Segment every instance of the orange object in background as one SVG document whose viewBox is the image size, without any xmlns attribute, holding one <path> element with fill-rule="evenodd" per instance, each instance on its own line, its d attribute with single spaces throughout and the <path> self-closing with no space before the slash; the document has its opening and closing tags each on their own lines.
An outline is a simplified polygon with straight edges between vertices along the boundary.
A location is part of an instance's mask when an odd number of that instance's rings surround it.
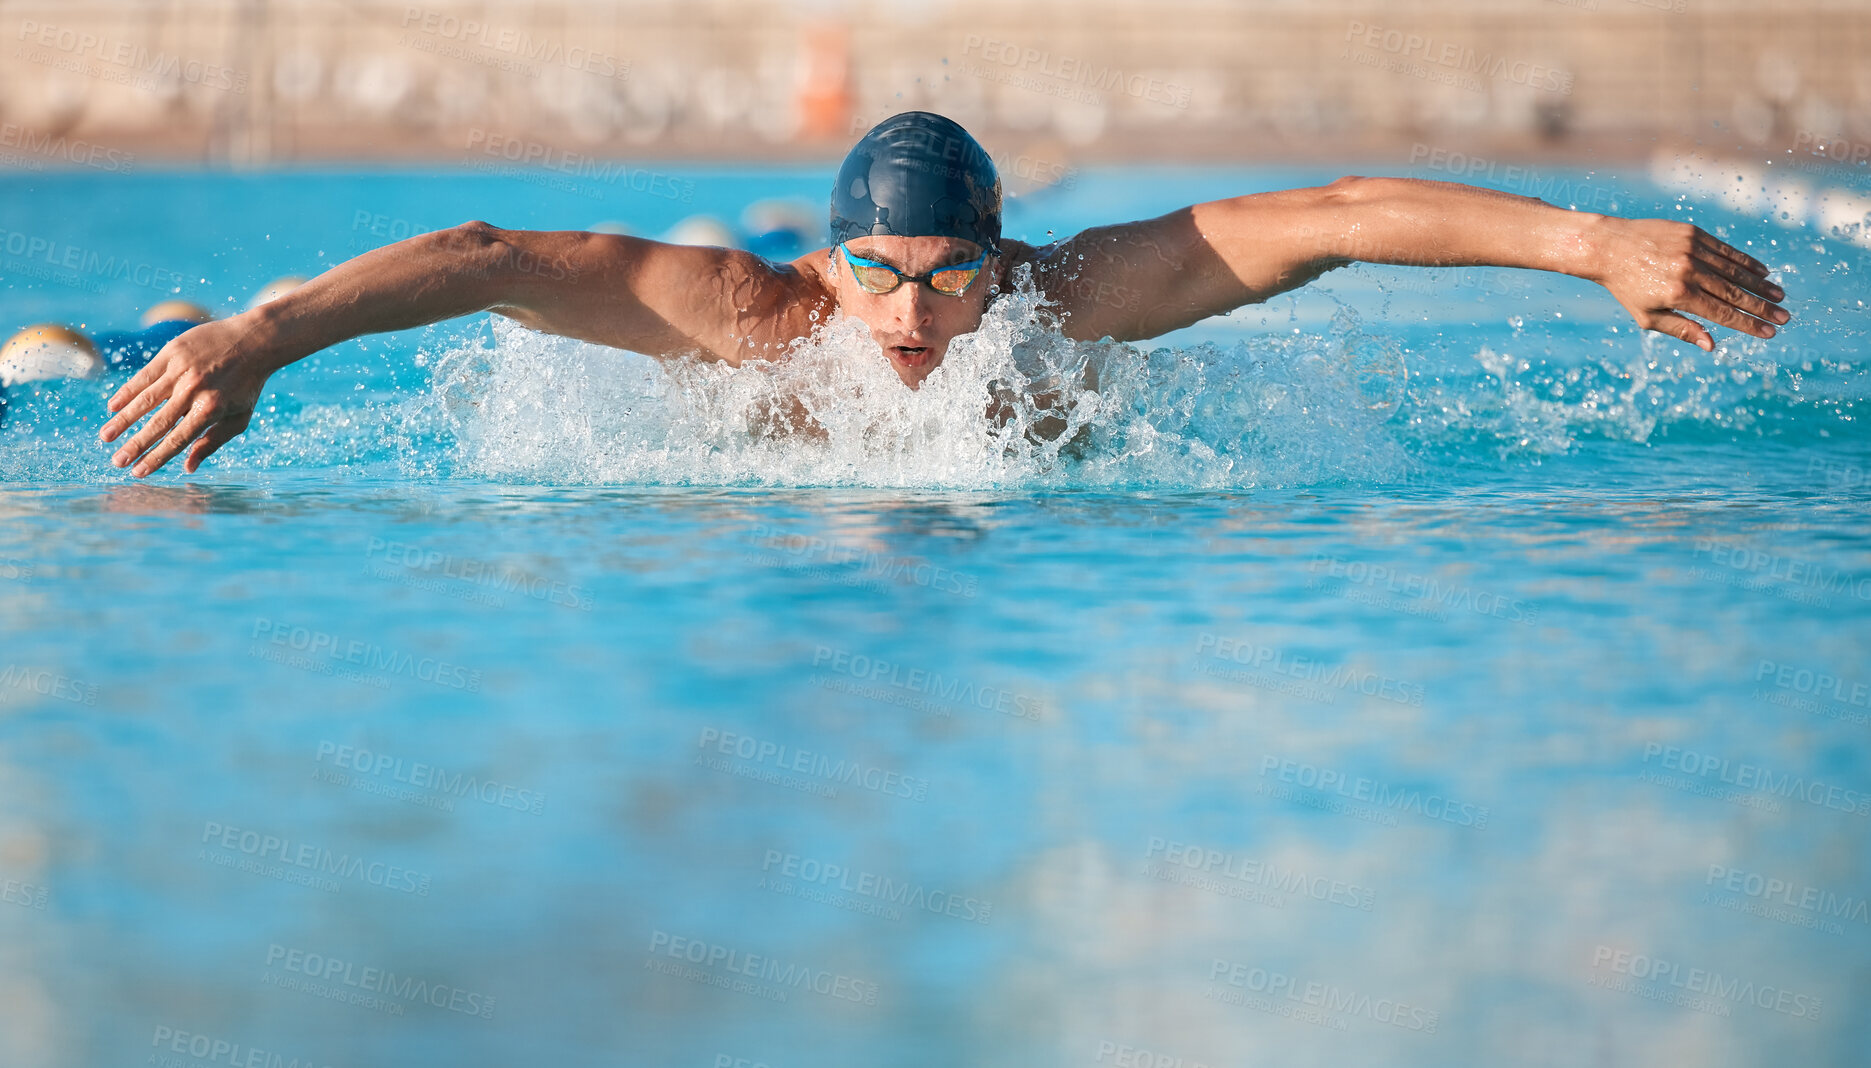
<svg viewBox="0 0 1871 1068">
<path fill-rule="evenodd" d="M 818 24 L 802 30 L 802 63 L 797 102 L 802 134 L 809 139 L 846 139 L 852 104 L 849 53 L 849 31 L 843 24 Z"/>
</svg>

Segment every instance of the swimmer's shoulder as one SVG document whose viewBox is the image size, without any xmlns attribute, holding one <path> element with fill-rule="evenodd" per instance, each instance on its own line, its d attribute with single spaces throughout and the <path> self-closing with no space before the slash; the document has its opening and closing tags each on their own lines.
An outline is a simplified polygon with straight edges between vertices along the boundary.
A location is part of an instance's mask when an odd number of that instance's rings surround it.
<svg viewBox="0 0 1871 1068">
<path fill-rule="evenodd" d="M 804 254 L 784 265 L 775 265 L 778 270 L 795 274 L 799 287 L 827 294 L 832 293 L 832 284 L 828 274 L 831 264 L 832 247 L 825 247 Z"/>
<path fill-rule="evenodd" d="M 787 301 L 806 321 L 798 324 L 801 336 L 809 332 L 821 316 L 828 317 L 836 304 L 835 288 L 830 277 L 831 251 L 829 247 L 806 253 L 787 263 L 773 263 L 773 269 L 785 288 Z M 817 316 L 808 316 L 809 312 L 818 312 Z"/>
<path fill-rule="evenodd" d="M 1023 241 L 1008 239 L 1001 239 L 1000 244 L 1002 254 L 1001 261 L 1004 268 L 1010 270 L 1024 263 L 1033 262 L 1043 257 L 1044 253 L 1054 246 L 1035 246 Z"/>
<path fill-rule="evenodd" d="M 1015 274 L 1023 266 L 1032 268 L 1036 271 L 1054 245 L 1035 246 L 1023 241 L 1002 239 L 1000 243 L 1002 253 L 999 265 L 1000 276 L 999 283 L 1003 290 L 1010 289 Z"/>
</svg>

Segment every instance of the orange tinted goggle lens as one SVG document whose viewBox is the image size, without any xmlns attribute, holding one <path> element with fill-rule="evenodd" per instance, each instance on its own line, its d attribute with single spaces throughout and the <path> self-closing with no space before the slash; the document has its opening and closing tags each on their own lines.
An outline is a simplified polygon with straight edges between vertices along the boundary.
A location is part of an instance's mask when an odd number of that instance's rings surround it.
<svg viewBox="0 0 1871 1068">
<path fill-rule="evenodd" d="M 886 267 L 870 266 L 855 263 L 851 264 L 854 275 L 862 287 L 873 293 L 886 293 L 896 288 L 899 283 L 900 275 Z"/>
<path fill-rule="evenodd" d="M 979 272 L 980 267 L 963 269 L 938 271 L 930 279 L 932 286 L 939 291 L 951 295 L 956 295 L 965 290 Z"/>
</svg>

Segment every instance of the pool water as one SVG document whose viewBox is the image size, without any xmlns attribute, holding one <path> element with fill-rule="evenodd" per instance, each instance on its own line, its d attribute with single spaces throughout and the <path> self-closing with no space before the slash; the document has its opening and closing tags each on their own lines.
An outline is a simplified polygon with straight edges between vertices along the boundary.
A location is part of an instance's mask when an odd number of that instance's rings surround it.
<svg viewBox="0 0 1871 1068">
<path fill-rule="evenodd" d="M 1871 615 L 1864 251 L 1849 239 L 1694 204 L 1637 173 L 1576 175 L 1627 213 L 1694 219 L 1776 268 L 1795 321 L 1772 342 L 1723 335 L 1714 355 L 1635 332 L 1611 298 L 1587 283 L 1520 272 L 1344 270 L 1297 294 L 1143 346 L 1067 346 L 1037 335 L 1017 294 L 922 394 L 891 393 L 836 324 L 788 370 L 661 372 L 644 359 L 475 320 L 341 345 L 276 376 L 251 430 L 195 474 L 127 480 L 93 438 L 114 380 L 12 389 L 0 458 L 0 1065 L 1058 1065 L 1861 1064 L 1871 1025 L 1859 1008 L 1871 959 Z M 685 202 L 455 173 L 40 175 L 0 178 L 0 228 L 43 246 L 0 261 L 0 324 L 60 319 L 113 329 L 170 294 L 233 308 L 272 276 L 313 271 L 400 232 L 481 217 L 507 227 L 575 228 L 610 220 L 656 235 L 694 211 L 730 218 L 762 195 L 821 196 L 825 171 L 679 172 Z M 1031 238 L 1332 173 L 1109 169 L 1013 205 L 1008 231 Z M 1071 449 L 996 429 L 978 413 L 986 385 L 1025 365 L 1060 374 L 1097 359 L 1109 385 L 1071 398 L 1083 432 Z M 831 425 L 823 443 L 750 435 L 747 414 L 784 387 L 816 391 Z"/>
</svg>

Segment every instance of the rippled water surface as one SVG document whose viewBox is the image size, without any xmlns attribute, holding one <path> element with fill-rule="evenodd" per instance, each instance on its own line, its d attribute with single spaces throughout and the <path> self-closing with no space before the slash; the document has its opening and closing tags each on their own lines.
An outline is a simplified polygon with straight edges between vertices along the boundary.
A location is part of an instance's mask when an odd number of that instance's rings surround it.
<svg viewBox="0 0 1871 1068">
<path fill-rule="evenodd" d="M 111 381 L 12 390 L 0 456 L 0 1064 L 1036 1065 L 1861 1063 L 1871 951 L 1871 565 L 1861 249 L 1849 239 L 1698 208 L 1635 174 L 1572 176 L 1616 191 L 1618 212 L 1694 218 L 1777 268 L 1796 320 L 1771 343 L 1726 337 L 1714 355 L 1637 334 L 1602 290 L 1519 272 L 1340 271 L 1299 295 L 1142 346 L 1066 346 L 1012 298 L 913 396 L 839 323 L 778 370 L 665 372 L 643 358 L 475 321 L 342 345 L 277 376 L 251 432 L 197 474 L 130 483 L 92 440 Z M 171 271 L 184 295 L 229 308 L 269 278 L 367 248 L 382 218 L 423 230 L 481 216 L 505 226 L 584 227 L 612 217 L 653 235 L 693 210 L 730 216 L 761 194 L 820 195 L 824 173 L 693 174 L 694 202 L 605 203 L 528 183 L 413 175 L 5 179 L 0 226 Z M 1008 229 L 1027 238 L 1330 174 L 1109 171 L 1016 203 Z M 14 255 L 0 263 L 0 320 L 124 325 L 168 288 L 46 270 Z M 1002 427 L 984 415 L 990 388 L 1095 362 L 1104 381 Z M 758 413 L 784 389 L 817 404 L 823 440 L 763 437 Z M 1070 448 L 1022 432 L 1047 413 L 1081 428 Z"/>
</svg>

